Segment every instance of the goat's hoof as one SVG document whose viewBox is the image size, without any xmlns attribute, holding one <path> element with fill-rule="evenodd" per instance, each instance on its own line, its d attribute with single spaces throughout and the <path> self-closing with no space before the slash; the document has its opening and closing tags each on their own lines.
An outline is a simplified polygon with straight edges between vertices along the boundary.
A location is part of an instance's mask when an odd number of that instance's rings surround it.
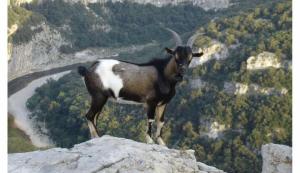
<svg viewBox="0 0 300 173">
<path fill-rule="evenodd" d="M 98 138 L 99 138 L 99 135 L 97 134 L 91 134 L 91 139 Z"/>
<path fill-rule="evenodd" d="M 159 145 L 166 146 L 165 142 L 163 141 L 161 137 L 158 137 L 157 140 L 157 142 Z"/>
<path fill-rule="evenodd" d="M 152 138 L 148 135 L 146 137 L 146 143 L 149 144 L 154 144 L 154 142 Z"/>
</svg>

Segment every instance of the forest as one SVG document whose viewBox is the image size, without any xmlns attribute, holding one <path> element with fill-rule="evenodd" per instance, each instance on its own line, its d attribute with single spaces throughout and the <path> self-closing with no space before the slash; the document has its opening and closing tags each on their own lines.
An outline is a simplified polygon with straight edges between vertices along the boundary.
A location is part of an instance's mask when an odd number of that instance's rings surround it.
<svg viewBox="0 0 300 173">
<path fill-rule="evenodd" d="M 261 158 L 260 149 L 261 145 L 272 142 L 292 146 L 292 69 L 278 68 L 272 68 L 256 71 L 250 71 L 245 68 L 247 57 L 255 56 L 264 51 L 274 52 L 278 59 L 283 61 L 292 59 L 292 1 L 285 1 L 281 3 L 275 2 L 264 4 L 228 17 L 220 17 L 204 25 L 195 24 L 191 21 L 190 27 L 197 27 L 199 31 L 204 32 L 205 36 L 197 38 L 195 47 L 200 47 L 213 40 L 217 40 L 229 46 L 238 45 L 236 49 L 230 49 L 228 58 L 221 60 L 212 60 L 189 71 L 186 78 L 177 88 L 177 94 L 168 106 L 166 113 L 166 123 L 163 136 L 169 148 L 190 149 L 195 150 L 196 156 L 199 161 L 215 166 L 227 172 L 238 173 L 246 173 L 261 172 Z M 27 101 L 27 106 L 31 112 L 31 117 L 45 126 L 49 130 L 47 135 L 60 147 L 71 147 L 75 144 L 89 139 L 89 133 L 86 121 L 84 116 L 90 104 L 90 99 L 85 87 L 79 75 L 75 71 L 56 81 L 50 80 L 44 85 L 37 89 L 35 94 Z M 144 142 L 144 136 L 146 128 L 146 116 L 142 107 L 131 105 L 121 105 L 109 102 L 104 108 L 98 120 L 97 128 L 101 135 L 106 134 L 133 139 Z M 247 84 L 255 83 L 265 87 L 287 88 L 287 95 L 232 95 L 224 92 L 223 87 L 225 81 L 239 82 Z M 215 138 L 210 138 L 207 134 L 209 125 L 214 122 L 225 125 L 225 130 Z M 125 33 L 138 32 L 139 28 L 134 29 L 117 22 L 123 20 L 122 16 L 115 15 L 111 21 L 116 21 L 114 25 Z M 192 89 L 189 78 L 200 78 L 208 83 L 204 88 Z M 159 40 L 160 34 L 154 37 L 155 28 L 151 28 L 147 40 L 152 37 Z M 132 18 L 128 17 L 128 21 L 137 23 L 142 22 L 139 18 Z M 101 8 L 96 5 L 89 7 L 100 15 L 106 15 L 98 12 L 97 8 Z M 52 24 L 60 26 L 59 19 L 53 18 Z M 123 4 L 118 4 L 113 7 L 116 13 Z M 172 25 L 179 31 L 180 23 Z M 118 41 L 123 44 L 126 42 L 126 37 Z M 133 38 L 142 42 L 147 41 L 137 37 Z M 38 7 L 29 7 L 38 12 Z M 135 59 L 134 55 L 126 55 Z M 168 22 L 166 18 L 161 21 Z M 155 8 L 151 6 L 147 8 Z M 188 27 L 185 31 L 189 31 Z"/>
</svg>

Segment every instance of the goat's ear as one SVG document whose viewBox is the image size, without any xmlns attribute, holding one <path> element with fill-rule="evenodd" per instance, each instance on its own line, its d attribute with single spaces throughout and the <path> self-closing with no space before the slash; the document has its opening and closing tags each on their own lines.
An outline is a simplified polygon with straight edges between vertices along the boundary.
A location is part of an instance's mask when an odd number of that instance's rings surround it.
<svg viewBox="0 0 300 173">
<path fill-rule="evenodd" d="M 166 47 L 165 50 L 166 50 L 168 54 L 174 55 L 174 51 Z"/>
<path fill-rule="evenodd" d="M 202 52 L 200 53 L 193 53 L 192 56 L 195 57 L 200 57 L 205 53 Z"/>
</svg>

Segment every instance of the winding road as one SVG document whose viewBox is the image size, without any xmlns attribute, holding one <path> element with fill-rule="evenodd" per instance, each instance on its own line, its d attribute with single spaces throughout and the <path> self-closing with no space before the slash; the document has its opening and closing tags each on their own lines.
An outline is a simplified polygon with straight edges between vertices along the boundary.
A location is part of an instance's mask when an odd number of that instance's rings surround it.
<svg viewBox="0 0 300 173">
<path fill-rule="evenodd" d="M 42 134 L 37 130 L 35 129 L 33 120 L 30 119 L 28 115 L 30 114 L 29 110 L 27 109 L 26 104 L 27 100 L 34 94 L 36 88 L 46 83 L 48 79 L 53 78 L 51 79 L 57 80 L 68 73 L 69 73 L 73 70 L 76 70 L 77 66 L 82 65 L 87 65 L 91 63 L 89 62 L 85 63 L 79 63 L 62 67 L 52 69 L 40 72 L 36 72 L 29 74 L 23 76 L 15 79 L 9 82 L 8 83 L 8 111 L 14 118 L 16 126 L 27 134 L 32 142 L 36 147 L 46 147 L 53 146 L 52 142 L 46 135 Z M 43 131 L 47 132 L 47 129 L 43 129 Z"/>
</svg>

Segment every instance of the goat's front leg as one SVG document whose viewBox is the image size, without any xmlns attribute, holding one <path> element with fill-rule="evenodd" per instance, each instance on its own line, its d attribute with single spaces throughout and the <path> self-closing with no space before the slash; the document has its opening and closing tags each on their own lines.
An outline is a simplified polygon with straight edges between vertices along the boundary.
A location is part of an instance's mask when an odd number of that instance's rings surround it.
<svg viewBox="0 0 300 173">
<path fill-rule="evenodd" d="M 148 126 L 147 127 L 146 142 L 149 144 L 153 144 L 154 142 L 152 138 L 151 139 L 152 133 L 152 125 L 154 121 L 155 110 L 155 106 L 150 104 L 149 106 L 148 104 L 147 111 L 148 124 L 147 122 Z"/>
<path fill-rule="evenodd" d="M 157 141 L 158 144 L 160 145 L 164 145 L 164 146 L 166 145 L 162 138 L 162 130 L 164 123 L 164 115 L 166 107 L 166 104 L 162 104 L 164 105 L 160 105 L 156 107 L 156 121 L 157 127 L 155 137 Z"/>
</svg>

